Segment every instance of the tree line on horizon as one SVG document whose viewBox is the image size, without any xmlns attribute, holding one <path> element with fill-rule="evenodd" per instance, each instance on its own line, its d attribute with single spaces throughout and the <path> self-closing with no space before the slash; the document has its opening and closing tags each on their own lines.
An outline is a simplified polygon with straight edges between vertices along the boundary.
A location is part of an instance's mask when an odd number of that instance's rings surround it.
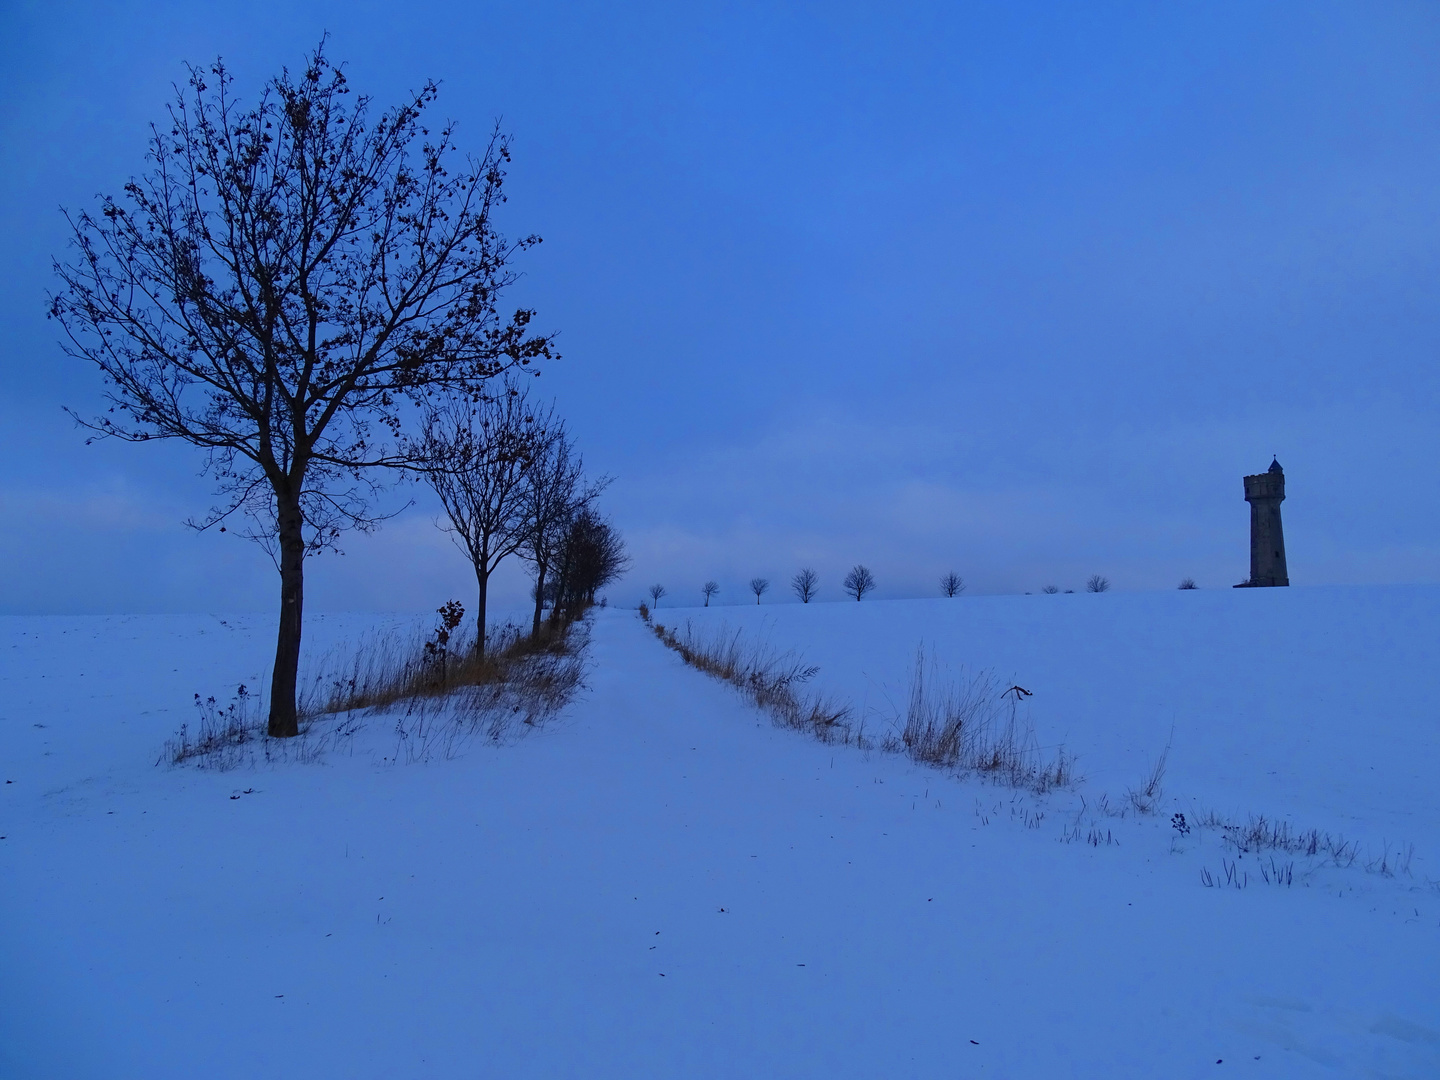
<svg viewBox="0 0 1440 1080">
<path fill-rule="evenodd" d="M 857 601 L 875 588 L 875 577 L 865 566 L 857 564 L 844 578 L 842 586 L 848 596 Z M 813 569 L 803 568 L 790 579 L 790 589 L 801 603 L 808 603 L 817 597 L 819 577 Z M 964 579 L 952 570 L 939 579 L 940 594 L 948 598 L 956 597 L 967 588 Z M 1096 573 L 1084 582 L 1084 591 L 1093 594 L 1108 592 L 1112 587 L 1109 578 Z M 771 584 L 767 578 L 757 576 L 751 579 L 748 586 L 759 604 L 763 595 L 768 592 Z M 720 586 L 715 580 L 709 580 L 700 588 L 704 607 L 709 607 L 712 599 L 720 593 Z M 661 599 L 669 594 L 665 586 L 656 583 L 647 590 L 652 607 L 658 606 Z M 1198 587 L 1193 578 L 1187 576 L 1177 585 L 1181 591 L 1194 590 Z M 1063 591 L 1056 585 L 1046 585 L 1040 590 L 1042 594 L 1058 594 Z M 1065 593 L 1073 594 L 1075 589 L 1064 589 Z"/>
<path fill-rule="evenodd" d="M 848 596 L 858 602 L 877 585 L 873 574 L 864 564 L 856 564 L 843 578 L 842 587 Z M 802 603 L 809 603 L 818 596 L 819 575 L 811 568 L 803 568 L 793 575 L 789 583 L 791 590 Z M 942 588 L 951 590 L 945 594 L 952 596 L 965 589 L 963 579 L 951 572 L 942 579 Z M 755 595 L 757 605 L 770 587 L 770 580 L 757 576 L 748 583 L 749 590 Z M 721 591 L 718 583 L 710 579 L 701 588 L 705 608 L 710 606 L 710 600 Z M 654 606 L 668 593 L 663 585 L 655 584 L 648 591 Z"/>
</svg>

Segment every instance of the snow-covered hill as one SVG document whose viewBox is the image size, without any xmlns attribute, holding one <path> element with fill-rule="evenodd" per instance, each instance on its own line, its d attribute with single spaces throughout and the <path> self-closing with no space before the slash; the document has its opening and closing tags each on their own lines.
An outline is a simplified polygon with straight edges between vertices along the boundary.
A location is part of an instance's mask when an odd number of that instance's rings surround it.
<svg viewBox="0 0 1440 1080">
<path fill-rule="evenodd" d="M 153 765 L 195 692 L 219 694 L 264 670 L 270 627 L 258 618 L 7 619 L 0 626 L 0 877 L 0 1076 L 9 1077 L 1025 1077 L 1440 1076 L 1440 927 L 1436 693 L 1440 592 L 1430 589 L 1290 590 L 1158 595 L 1024 597 L 668 611 L 660 618 L 759 633 L 821 666 L 816 681 L 884 723 L 922 642 L 943 665 L 994 669 L 1034 691 L 1031 714 L 1041 741 L 1067 743 L 1087 780 L 1040 797 L 779 730 L 661 646 L 631 611 L 595 613 L 588 690 L 557 722 L 507 747 L 468 746 L 460 756 L 394 766 L 395 719 L 378 717 L 321 764 L 289 764 L 221 774 Z M 1356 837 L 1370 853 L 1415 844 L 1408 876 L 1270 852 L 1292 879 L 1273 885 L 1215 829 L 1172 830 L 1171 812 L 1245 815 L 1261 813 Z M 1104 816 L 1094 806 L 1138 781 L 1174 731 L 1163 807 L 1157 815 Z M 350 617 L 313 623 L 317 649 L 357 636 L 371 620 Z M 1229 865 L 1247 887 L 1222 886 Z"/>
</svg>

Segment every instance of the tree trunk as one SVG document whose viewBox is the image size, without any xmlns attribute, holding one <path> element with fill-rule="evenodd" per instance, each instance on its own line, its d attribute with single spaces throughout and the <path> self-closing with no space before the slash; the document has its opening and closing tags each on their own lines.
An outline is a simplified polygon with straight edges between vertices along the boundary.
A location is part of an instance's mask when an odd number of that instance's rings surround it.
<svg viewBox="0 0 1440 1080">
<path fill-rule="evenodd" d="M 476 618 L 477 622 L 476 655 L 483 658 L 486 650 L 486 621 L 488 582 L 488 573 L 477 563 L 476 570 L 478 587 L 477 608 Z"/>
<path fill-rule="evenodd" d="M 558 626 L 561 615 L 562 606 L 568 604 L 567 585 L 570 569 L 570 557 L 566 553 L 559 568 L 558 567 L 556 598 L 551 610 L 550 621 L 552 630 Z"/>
<path fill-rule="evenodd" d="M 546 565 L 542 562 L 537 562 L 537 571 L 534 614 L 532 626 L 532 639 L 538 638 L 543 608 L 543 596 L 546 571 Z"/>
<path fill-rule="evenodd" d="M 275 663 L 272 678 L 268 732 L 271 737 L 286 738 L 298 735 L 297 688 L 303 612 L 303 564 L 304 556 L 303 517 L 297 499 L 277 494 L 278 537 L 280 548 L 281 602 Z"/>
</svg>

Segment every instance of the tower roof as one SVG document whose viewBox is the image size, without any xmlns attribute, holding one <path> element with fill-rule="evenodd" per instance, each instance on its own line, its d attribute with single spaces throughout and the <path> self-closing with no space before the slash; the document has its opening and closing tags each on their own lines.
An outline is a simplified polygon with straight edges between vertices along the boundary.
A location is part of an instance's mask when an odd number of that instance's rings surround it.
<svg viewBox="0 0 1440 1080">
<path fill-rule="evenodd" d="M 1283 475 L 1283 469 L 1278 462 L 1278 458 L 1272 458 L 1272 463 L 1267 471 L 1270 473 L 1279 473 Z"/>
</svg>

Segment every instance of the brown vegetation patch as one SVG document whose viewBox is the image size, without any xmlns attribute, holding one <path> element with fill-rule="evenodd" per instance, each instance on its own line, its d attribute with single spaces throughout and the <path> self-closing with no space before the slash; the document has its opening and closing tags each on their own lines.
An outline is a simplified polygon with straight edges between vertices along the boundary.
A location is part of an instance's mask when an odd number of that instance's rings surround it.
<svg viewBox="0 0 1440 1080">
<path fill-rule="evenodd" d="M 395 713 L 396 751 L 387 761 L 411 761 L 450 756 L 477 734 L 494 743 L 542 724 L 566 705 L 583 683 L 587 626 L 563 622 L 542 624 L 538 634 L 526 634 L 513 625 L 491 630 L 488 651 L 480 656 L 470 640 L 439 629 L 427 640 L 382 636 L 361 646 L 338 665 L 321 661 L 321 669 L 300 694 L 300 737 L 281 741 L 266 734 L 267 711 L 259 697 L 241 686 L 229 705 L 195 695 L 198 719 L 165 743 L 158 763 L 222 770 L 277 760 L 311 761 L 351 741 L 366 716 Z"/>
<path fill-rule="evenodd" d="M 992 673 L 984 672 L 958 683 L 941 681 L 933 663 L 928 664 L 921 650 L 912 676 L 908 707 L 895 724 L 896 731 L 879 741 L 878 749 L 904 754 L 916 762 L 958 773 L 977 773 L 1017 788 L 1040 792 L 1072 782 L 1071 760 L 1061 747 L 1047 761 L 1030 725 L 1020 716 L 1019 701 L 1024 692 L 1016 686 L 1003 691 Z M 727 630 L 708 637 L 698 634 L 688 620 L 678 631 L 652 621 L 650 612 L 642 603 L 639 614 L 659 640 L 694 668 L 734 686 L 779 726 L 803 730 L 828 743 L 852 743 L 865 749 L 878 745 L 865 736 L 863 720 L 856 720 L 852 706 L 818 694 L 806 695 L 801 689 L 819 670 L 791 652 L 780 652 Z"/>
</svg>

